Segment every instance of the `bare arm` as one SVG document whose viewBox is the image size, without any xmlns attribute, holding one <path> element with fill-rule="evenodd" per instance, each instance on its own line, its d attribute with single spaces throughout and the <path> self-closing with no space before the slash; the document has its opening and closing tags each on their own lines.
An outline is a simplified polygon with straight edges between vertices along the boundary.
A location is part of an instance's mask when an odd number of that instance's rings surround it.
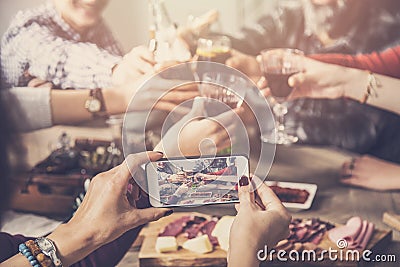
<svg viewBox="0 0 400 267">
<path fill-rule="evenodd" d="M 294 75 L 289 78 L 289 85 L 296 88 L 290 97 L 292 99 L 303 97 L 320 98 L 328 98 L 332 99 L 346 97 L 355 100 L 362 100 L 366 92 L 369 81 L 369 74 L 367 71 L 330 64 L 324 63 L 309 58 L 305 58 L 305 70 L 301 73 Z M 399 103 L 400 95 L 400 79 L 397 79 L 382 75 L 374 74 L 378 84 L 376 89 L 377 97 L 372 96 L 368 97 L 366 104 L 391 111 L 400 115 L 400 107 Z"/>
</svg>

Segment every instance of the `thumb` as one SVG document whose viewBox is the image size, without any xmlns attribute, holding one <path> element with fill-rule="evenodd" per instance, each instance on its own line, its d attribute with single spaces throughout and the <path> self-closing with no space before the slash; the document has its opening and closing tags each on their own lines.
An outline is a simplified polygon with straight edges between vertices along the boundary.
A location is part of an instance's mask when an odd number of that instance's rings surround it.
<svg viewBox="0 0 400 267">
<path fill-rule="evenodd" d="M 130 218 L 133 222 L 137 222 L 140 224 L 139 225 L 148 223 L 149 222 L 156 221 L 161 218 L 168 215 L 172 214 L 173 211 L 170 209 L 162 208 L 158 208 L 150 207 L 152 208 L 140 209 L 134 209 L 131 211 Z"/>
<path fill-rule="evenodd" d="M 239 181 L 239 185 L 238 192 L 240 204 L 243 206 L 243 205 L 247 205 L 253 202 L 254 202 L 254 192 L 251 192 L 249 182 L 249 178 L 245 176 L 242 176 Z"/>
<path fill-rule="evenodd" d="M 193 101 L 192 107 L 191 111 L 187 114 L 187 119 L 191 119 L 197 117 L 203 117 L 204 115 L 204 111 L 205 107 L 204 106 L 206 98 L 204 97 L 195 97 Z"/>
<path fill-rule="evenodd" d="M 305 82 L 306 77 L 304 72 L 300 72 L 295 74 L 294 74 L 290 76 L 288 80 L 288 84 L 289 86 L 294 88 L 299 87 Z"/>
</svg>

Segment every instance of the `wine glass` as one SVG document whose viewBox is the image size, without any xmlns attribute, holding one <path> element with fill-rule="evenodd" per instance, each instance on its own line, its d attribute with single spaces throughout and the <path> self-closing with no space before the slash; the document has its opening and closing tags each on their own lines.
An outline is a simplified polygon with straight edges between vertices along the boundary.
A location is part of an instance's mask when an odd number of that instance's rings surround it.
<svg viewBox="0 0 400 267">
<path fill-rule="evenodd" d="M 281 48 L 278 49 L 269 49 L 261 51 L 261 70 L 266 80 L 271 93 L 271 100 L 270 102 L 274 104 L 273 109 L 275 117 L 275 126 L 273 132 L 268 135 L 262 135 L 262 141 L 275 144 L 284 144 L 286 145 L 298 142 L 298 136 L 289 134 L 285 125 L 284 117 L 288 111 L 286 100 L 291 93 L 293 88 L 289 86 L 288 81 L 290 76 L 303 70 L 303 65 L 304 53 L 298 49 Z"/>
<path fill-rule="evenodd" d="M 199 90 L 200 96 L 210 99 L 205 111 L 208 116 L 214 116 L 224 112 L 228 109 L 233 109 L 241 107 L 243 103 L 246 91 L 249 86 L 244 78 L 231 74 L 220 72 L 214 71 L 216 72 L 207 72 L 203 74 L 201 83 L 199 86 Z M 219 102 L 223 103 L 225 105 L 218 105 Z"/>
</svg>

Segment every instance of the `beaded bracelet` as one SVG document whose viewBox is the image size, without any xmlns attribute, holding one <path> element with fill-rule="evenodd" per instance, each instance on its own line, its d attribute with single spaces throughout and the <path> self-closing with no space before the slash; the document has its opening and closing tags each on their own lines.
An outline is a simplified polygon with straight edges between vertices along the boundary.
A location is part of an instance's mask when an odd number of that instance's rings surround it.
<svg viewBox="0 0 400 267">
<path fill-rule="evenodd" d="M 31 266 L 36 267 L 41 267 L 41 266 L 37 260 L 33 255 L 30 250 L 26 245 L 25 243 L 21 243 L 19 246 L 19 250 L 22 255 L 26 257 L 31 265 Z"/>
<path fill-rule="evenodd" d="M 36 243 L 32 240 L 29 240 L 25 242 L 25 244 L 30 250 L 33 255 L 34 256 L 35 256 L 37 261 L 39 262 L 40 266 L 45 267 L 52 267 L 53 265 L 52 261 L 49 257 L 45 255 Z"/>
</svg>

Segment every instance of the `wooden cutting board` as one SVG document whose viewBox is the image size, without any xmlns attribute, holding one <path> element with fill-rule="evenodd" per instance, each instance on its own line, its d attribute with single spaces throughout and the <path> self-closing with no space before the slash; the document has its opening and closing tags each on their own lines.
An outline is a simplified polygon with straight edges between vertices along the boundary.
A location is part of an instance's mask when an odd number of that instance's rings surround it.
<svg viewBox="0 0 400 267">
<path fill-rule="evenodd" d="M 195 215 L 210 218 L 210 216 L 208 215 L 197 213 L 175 213 L 170 216 L 161 219 L 156 222 L 153 222 L 143 229 L 140 235 L 143 237 L 143 242 L 139 254 L 139 262 L 141 267 L 146 267 L 173 266 L 177 267 L 196 266 L 201 267 L 222 266 L 226 266 L 226 252 L 218 247 L 213 252 L 206 254 L 199 254 L 180 248 L 177 252 L 165 253 L 158 253 L 155 249 L 155 245 L 158 234 L 169 223 L 183 216 L 190 215 Z M 392 238 L 392 231 L 385 231 L 377 229 L 374 233 L 367 247 L 367 249 L 377 252 L 386 247 Z M 307 266 L 359 266 L 359 262 L 341 262 L 339 261 L 331 262 L 327 256 L 326 260 L 314 263 L 306 263 Z M 326 235 L 318 246 L 323 249 L 327 249 L 330 247 L 337 250 L 336 246 Z M 275 260 L 271 262 L 266 262 L 260 265 L 273 266 L 287 266 L 288 262 L 279 262 Z M 290 266 L 304 266 L 305 262 L 298 262 L 294 263 L 290 262 Z M 186 239 L 182 237 L 177 237 L 178 245 L 181 245 Z"/>
</svg>

